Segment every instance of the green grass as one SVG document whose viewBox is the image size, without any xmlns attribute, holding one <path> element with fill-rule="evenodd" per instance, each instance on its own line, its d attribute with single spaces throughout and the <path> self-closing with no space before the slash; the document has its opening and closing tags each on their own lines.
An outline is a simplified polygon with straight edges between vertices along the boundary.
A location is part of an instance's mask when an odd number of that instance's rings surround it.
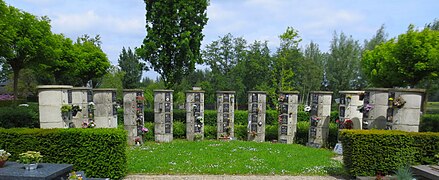
<svg viewBox="0 0 439 180">
<path fill-rule="evenodd" d="M 427 108 L 427 114 L 439 114 L 439 102 L 428 102 L 427 105 L 426 110 Z"/>
<path fill-rule="evenodd" d="M 235 175 L 239 174 L 244 175 L 248 174 L 269 175 L 340 175 L 343 170 L 342 163 L 330 159 L 335 155 L 331 151 L 323 149 L 317 149 L 295 144 L 283 144 L 261 143 L 241 141 L 233 141 L 227 142 L 210 140 L 210 141 L 189 142 L 184 140 L 175 140 L 170 143 L 163 143 L 147 142 L 141 146 L 130 147 L 128 151 L 128 172 L 132 174 L 226 174 Z"/>
</svg>

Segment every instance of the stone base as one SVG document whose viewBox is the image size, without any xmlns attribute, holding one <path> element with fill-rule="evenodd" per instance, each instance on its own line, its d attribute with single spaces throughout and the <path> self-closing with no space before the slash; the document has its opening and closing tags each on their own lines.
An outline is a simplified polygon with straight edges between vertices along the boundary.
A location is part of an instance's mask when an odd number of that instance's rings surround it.
<svg viewBox="0 0 439 180">
<path fill-rule="evenodd" d="M 158 142 L 171 142 L 173 139 L 173 134 L 155 134 L 155 141 Z"/>
</svg>

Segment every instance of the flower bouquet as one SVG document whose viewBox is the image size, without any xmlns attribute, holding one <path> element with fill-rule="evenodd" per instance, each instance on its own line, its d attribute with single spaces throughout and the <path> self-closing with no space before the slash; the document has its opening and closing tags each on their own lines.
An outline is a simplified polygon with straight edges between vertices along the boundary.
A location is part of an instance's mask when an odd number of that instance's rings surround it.
<svg viewBox="0 0 439 180">
<path fill-rule="evenodd" d="M 11 154 L 2 149 L 1 151 L 0 149 L 0 168 L 3 167 L 6 162 L 8 158 Z"/>
<path fill-rule="evenodd" d="M 42 157 L 44 157 L 39 153 L 41 152 L 33 151 L 27 151 L 27 152 L 19 154 L 19 162 L 25 164 L 25 169 L 30 170 L 36 169 L 38 167 L 38 163 L 42 161 Z"/>
</svg>

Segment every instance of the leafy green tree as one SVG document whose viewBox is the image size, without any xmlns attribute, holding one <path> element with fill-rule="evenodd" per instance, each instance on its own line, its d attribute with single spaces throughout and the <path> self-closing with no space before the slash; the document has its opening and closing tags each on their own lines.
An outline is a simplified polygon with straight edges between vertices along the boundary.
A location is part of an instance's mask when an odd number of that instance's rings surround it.
<svg viewBox="0 0 439 180">
<path fill-rule="evenodd" d="M 128 89 L 138 88 L 140 83 L 141 77 L 142 75 L 143 63 L 140 63 L 138 57 L 129 47 L 127 51 L 124 46 L 121 53 L 119 56 L 118 63 L 121 70 L 125 72 L 125 76 L 123 78 L 123 88 Z"/>
<path fill-rule="evenodd" d="M 49 48 L 50 44 L 51 31 L 50 23 L 49 25 L 50 20 L 46 17 L 37 17 L 29 13 L 20 10 L 12 6 L 4 7 L 6 6 L 2 0 L 0 3 L 0 27 L 0 60 L 9 65 L 13 72 L 13 86 L 15 98 L 17 98 L 18 92 L 18 81 L 21 70 L 36 64 L 48 58 L 52 55 L 51 49 Z"/>
<path fill-rule="evenodd" d="M 324 55 L 320 50 L 318 44 L 312 42 L 308 45 L 307 45 L 304 51 L 304 58 L 302 62 L 297 64 L 297 71 L 295 79 L 297 79 L 295 87 L 296 86 L 300 93 L 302 98 L 301 99 L 302 103 L 304 103 L 303 100 L 307 100 L 309 92 L 312 91 L 319 90 L 322 84 L 324 68 L 323 67 Z"/>
<path fill-rule="evenodd" d="M 372 50 L 377 46 L 387 41 L 388 34 L 385 31 L 385 27 L 386 26 L 382 25 L 381 26 L 377 31 L 375 35 L 369 40 L 365 40 L 364 43 L 364 50 Z"/>
<path fill-rule="evenodd" d="M 362 79 L 360 72 L 360 67 L 361 47 L 358 41 L 354 40 L 352 36 L 348 37 L 343 33 L 338 34 L 334 33 L 333 39 L 330 46 L 329 55 L 326 61 L 325 68 L 325 76 L 328 81 L 329 89 L 334 92 L 335 96 L 337 97 L 339 91 L 344 90 L 348 90 L 363 89 L 361 81 Z"/>
<path fill-rule="evenodd" d="M 117 98 L 118 100 L 122 100 L 123 98 L 123 78 L 125 74 L 125 72 L 120 70 L 115 66 L 111 65 L 108 69 L 109 69 L 105 75 L 101 78 L 99 83 L 95 85 L 99 88 L 116 88 L 117 90 Z"/>
<path fill-rule="evenodd" d="M 421 31 L 415 29 L 413 25 L 410 25 L 406 33 L 399 35 L 397 39 L 392 39 L 370 51 L 366 51 L 363 55 L 363 60 L 362 60 L 364 72 L 366 72 L 369 79 L 374 85 L 384 87 L 395 87 L 393 86 L 403 87 L 407 86 L 416 87 L 418 83 L 427 78 L 437 79 L 439 72 L 439 31 L 433 30 L 429 28 L 425 28 Z"/>
<path fill-rule="evenodd" d="M 144 61 L 149 62 L 152 68 L 159 73 L 164 81 L 166 88 L 172 88 L 174 84 L 178 83 L 183 77 L 193 71 L 196 63 L 202 64 L 202 59 L 200 53 L 200 48 L 203 37 L 202 31 L 207 21 L 207 16 L 206 11 L 208 4 L 208 0 L 194 0 L 190 1 L 170 0 L 145 0 L 146 8 L 146 28 L 147 34 L 141 47 L 135 51 Z"/>
</svg>

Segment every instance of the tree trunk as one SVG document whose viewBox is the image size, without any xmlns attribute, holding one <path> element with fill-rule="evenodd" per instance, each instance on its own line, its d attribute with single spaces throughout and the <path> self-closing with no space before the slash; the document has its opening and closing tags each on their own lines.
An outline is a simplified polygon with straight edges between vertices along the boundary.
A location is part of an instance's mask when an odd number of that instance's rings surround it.
<svg viewBox="0 0 439 180">
<path fill-rule="evenodd" d="M 18 98 L 18 82 L 20 69 L 15 68 L 15 70 L 13 67 L 13 88 L 14 100 L 17 100 Z"/>
</svg>

